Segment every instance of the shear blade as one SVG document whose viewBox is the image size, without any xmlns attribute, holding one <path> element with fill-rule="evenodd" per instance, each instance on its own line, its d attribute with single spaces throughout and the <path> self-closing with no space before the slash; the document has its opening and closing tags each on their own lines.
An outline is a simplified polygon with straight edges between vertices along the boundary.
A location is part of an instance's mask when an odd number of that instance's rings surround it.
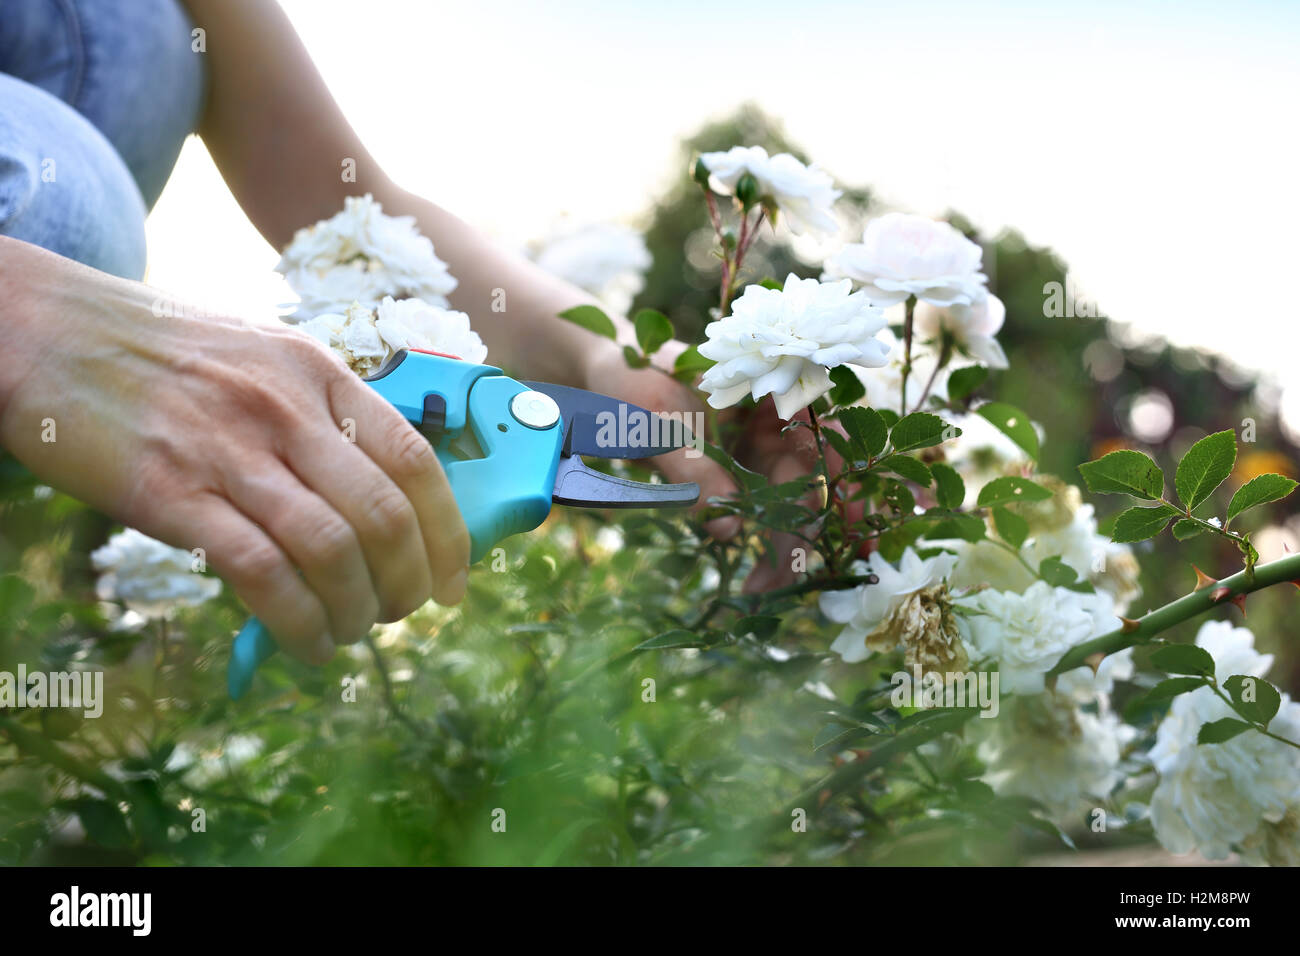
<svg viewBox="0 0 1300 956">
<path fill-rule="evenodd" d="M 636 459 L 657 456 L 686 446 L 694 440 L 690 429 L 679 419 L 656 414 L 636 405 L 582 389 L 541 382 L 521 382 L 527 387 L 548 395 L 558 403 L 568 428 L 565 445 L 570 453 L 610 459 Z"/>
<path fill-rule="evenodd" d="M 598 472 L 585 465 L 577 454 L 561 457 L 554 484 L 553 501 L 567 506 L 597 508 L 630 508 L 683 507 L 692 505 L 699 500 L 700 490 L 696 483 L 662 484 L 640 482 Z"/>
</svg>

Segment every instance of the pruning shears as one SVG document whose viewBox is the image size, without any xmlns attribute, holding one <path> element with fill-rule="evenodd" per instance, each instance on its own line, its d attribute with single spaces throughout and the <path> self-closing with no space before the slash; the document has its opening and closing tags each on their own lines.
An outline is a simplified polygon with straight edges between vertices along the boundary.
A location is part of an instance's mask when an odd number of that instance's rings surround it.
<svg viewBox="0 0 1300 956">
<path fill-rule="evenodd" d="M 652 457 L 685 446 L 692 438 L 681 423 L 604 395 L 566 386 L 513 380 L 499 369 L 431 351 L 404 348 L 366 382 L 393 405 L 429 439 L 443 468 L 471 538 L 471 564 L 481 560 L 502 539 L 537 528 L 548 515 L 553 503 L 589 508 L 649 508 L 690 506 L 700 498 L 698 484 L 643 483 L 596 471 L 584 464 L 581 456 L 620 459 Z M 250 618 L 235 638 L 228 673 L 229 697 L 239 699 L 249 689 L 257 666 L 276 652 L 276 643 L 258 618 Z"/>
</svg>

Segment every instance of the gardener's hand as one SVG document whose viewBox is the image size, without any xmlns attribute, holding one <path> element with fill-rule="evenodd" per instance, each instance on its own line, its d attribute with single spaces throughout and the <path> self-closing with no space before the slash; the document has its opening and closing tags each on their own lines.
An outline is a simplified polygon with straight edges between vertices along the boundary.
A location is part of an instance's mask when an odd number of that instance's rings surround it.
<svg viewBox="0 0 1300 956">
<path fill-rule="evenodd" d="M 40 478 L 130 526 L 184 549 L 199 549 L 286 649 L 304 661 L 319 663 L 332 656 L 336 644 L 359 641 L 376 621 L 398 620 L 433 596 L 440 604 L 457 604 L 465 592 L 469 537 L 443 472 L 427 441 L 393 408 L 325 349 L 292 328 L 257 327 L 228 317 L 172 317 L 185 309 L 147 287 L 103 275 L 22 242 L 0 238 L 0 330 L 7 340 L 0 356 L 0 442 Z"/>
</svg>

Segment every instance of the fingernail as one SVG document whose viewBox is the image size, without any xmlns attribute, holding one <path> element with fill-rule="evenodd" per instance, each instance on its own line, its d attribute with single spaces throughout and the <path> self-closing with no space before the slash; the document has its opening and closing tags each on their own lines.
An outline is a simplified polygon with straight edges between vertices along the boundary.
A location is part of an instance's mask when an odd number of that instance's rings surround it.
<svg viewBox="0 0 1300 956">
<path fill-rule="evenodd" d="M 459 603 L 464 597 L 467 586 L 468 569 L 463 569 L 447 580 L 441 590 L 441 599 L 437 602 L 444 605 L 453 605 Z"/>
<path fill-rule="evenodd" d="M 333 657 L 336 647 L 335 643 L 330 632 L 326 631 L 321 636 L 313 647 L 312 655 L 316 664 L 323 664 L 329 661 Z"/>
</svg>

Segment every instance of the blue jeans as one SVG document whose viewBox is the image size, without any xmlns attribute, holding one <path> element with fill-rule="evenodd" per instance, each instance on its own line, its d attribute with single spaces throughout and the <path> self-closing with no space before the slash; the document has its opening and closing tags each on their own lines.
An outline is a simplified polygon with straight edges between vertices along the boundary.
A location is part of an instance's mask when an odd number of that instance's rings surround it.
<svg viewBox="0 0 1300 956">
<path fill-rule="evenodd" d="M 202 109 L 205 85 L 204 53 L 192 50 L 192 22 L 176 0 L 0 0 L 0 234 L 27 241 L 101 270 L 128 278 L 141 279 L 146 266 L 144 218 L 163 188 L 186 136 L 195 129 Z"/>
</svg>

